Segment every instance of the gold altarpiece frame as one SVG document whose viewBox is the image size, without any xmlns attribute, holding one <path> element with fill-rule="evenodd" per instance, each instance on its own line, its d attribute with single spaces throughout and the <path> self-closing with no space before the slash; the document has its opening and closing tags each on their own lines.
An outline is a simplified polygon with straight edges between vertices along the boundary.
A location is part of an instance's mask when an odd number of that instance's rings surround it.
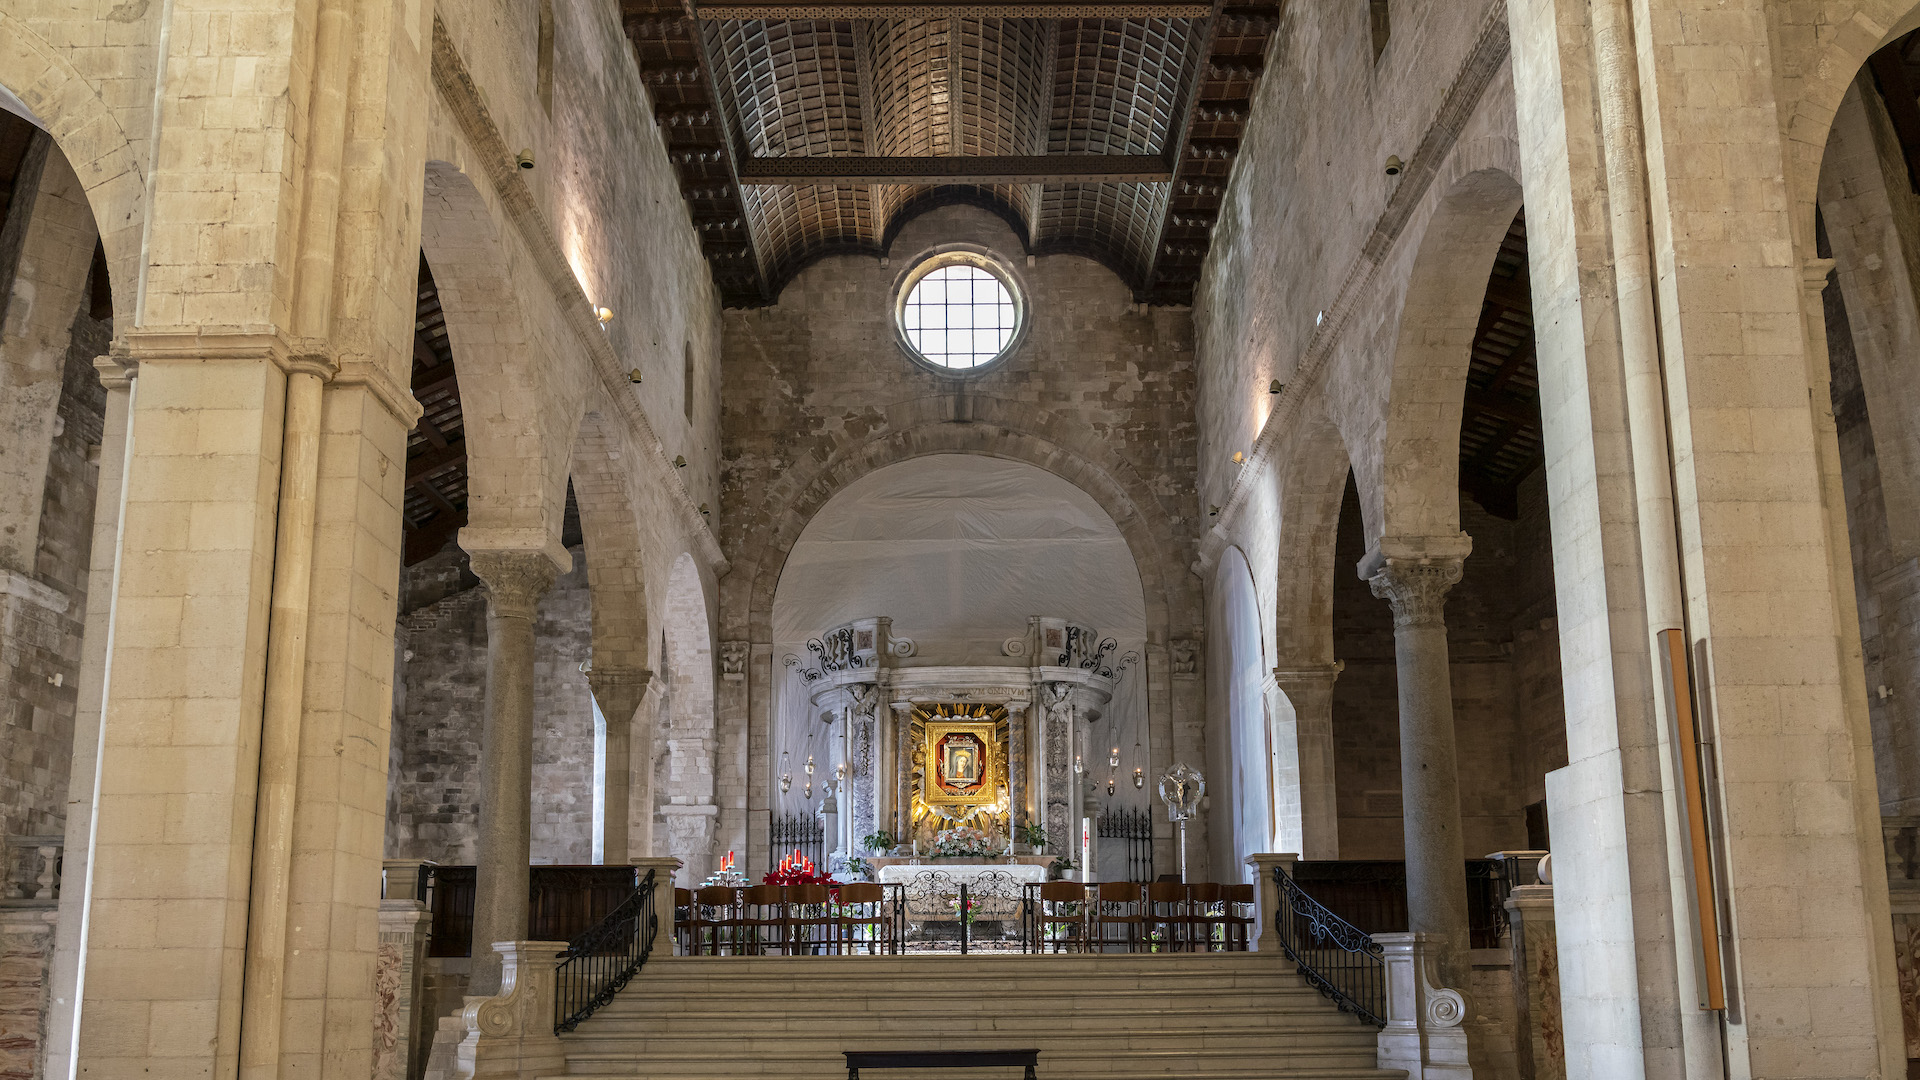
<svg viewBox="0 0 1920 1080">
<path fill-rule="evenodd" d="M 1005 705 L 979 703 L 916 703 L 908 731 L 912 755 L 913 822 L 917 828 L 930 817 L 936 829 L 965 825 L 1006 836 L 1009 803 L 1008 760 L 1010 726 Z"/>
</svg>

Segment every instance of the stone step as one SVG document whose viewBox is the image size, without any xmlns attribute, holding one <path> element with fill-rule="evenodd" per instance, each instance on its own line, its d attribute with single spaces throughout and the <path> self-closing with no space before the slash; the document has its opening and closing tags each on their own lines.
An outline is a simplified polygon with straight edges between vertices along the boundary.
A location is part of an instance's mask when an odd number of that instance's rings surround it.
<svg viewBox="0 0 1920 1080">
<path fill-rule="evenodd" d="M 1373 1039 L 1356 1040 L 1350 1027 L 1292 1031 L 1277 1039 L 1274 1034 L 1253 1032 L 1193 1032 L 1174 1029 L 1143 1027 L 1138 1029 L 1071 1032 L 1002 1029 L 944 1032 L 940 1042 L 956 1046 L 974 1046 L 986 1041 L 1041 1046 L 1064 1055 L 1083 1057 L 1147 1051 L 1238 1053 L 1257 1058 L 1266 1056 L 1283 1042 L 1289 1059 L 1304 1054 L 1371 1056 L 1375 1051 Z M 656 1060 L 706 1055 L 718 1044 L 730 1052 L 759 1060 L 788 1055 L 829 1057 L 851 1047 L 876 1050 L 910 1050 L 928 1047 L 929 1040 L 911 1035 L 889 1036 L 856 1029 L 837 1032 L 741 1034 L 722 1039 L 704 1037 L 693 1039 L 668 1035 L 594 1038 L 569 1043 L 568 1059 L 576 1063 L 625 1061 L 637 1057 Z"/>
<path fill-rule="evenodd" d="M 1192 1030 L 1242 1030 L 1285 1031 L 1326 1020 L 1328 1013 L 1324 1008 L 1295 1007 L 1279 1009 L 1245 1007 L 1229 1009 L 1205 1006 L 1118 1008 L 1094 1003 L 1078 1008 L 1054 1002 L 1035 1002 L 1013 1013 L 983 1012 L 950 1020 L 1001 1031 L 1018 1022 L 1042 1030 L 1061 1028 L 1104 1028 L 1150 1021 L 1166 1026 L 1176 1024 Z M 651 1032 L 707 1033 L 756 1029 L 812 1029 L 826 1022 L 842 1020 L 867 1024 L 912 1020 L 927 1013 L 874 1008 L 874 1003 L 856 1002 L 827 1005 L 809 1012 L 713 1007 L 702 1004 L 676 1011 L 603 1010 L 591 1019 L 589 1031 L 642 1029 Z"/>
<path fill-rule="evenodd" d="M 1100 1080 L 1165 1080 L 1168 1076 L 1185 1080 L 1406 1080 L 1408 1074 L 1402 1070 L 1385 1070 L 1369 1066 L 1339 1066 L 1317 1065 L 1298 1067 L 1287 1061 L 1248 1063 L 1244 1067 L 1204 1068 L 1190 1067 L 1171 1072 L 1149 1065 L 1145 1070 L 1121 1067 L 1083 1075 Z M 837 1080 L 846 1074 L 843 1057 L 827 1065 L 809 1061 L 801 1071 L 783 1074 L 754 1071 L 737 1075 L 750 1076 L 780 1075 Z M 643 1075 L 649 1080 L 714 1080 L 730 1076 L 701 1069 L 680 1072 L 664 1070 L 649 1065 Z M 920 1070 L 862 1069 L 861 1080 L 925 1080 L 942 1074 Z M 619 1072 L 576 1072 L 560 1076 L 542 1077 L 538 1080 L 633 1080 L 639 1071 Z M 970 1080 L 1014 1080 L 1023 1076 L 1023 1070 L 989 1068 L 952 1073 Z M 1071 1080 L 1077 1073 L 1060 1067 L 1043 1054 L 1040 1075 L 1045 1080 Z"/>
<path fill-rule="evenodd" d="M 1202 1073 L 1241 1072 L 1257 1075 L 1315 1077 L 1340 1069 L 1359 1076 L 1394 1075 L 1377 1069 L 1372 1051 L 1299 1050 L 1274 1048 L 1262 1054 L 1239 1050 L 1124 1048 L 1098 1052 L 1041 1045 L 1041 1072 L 1050 1080 L 1063 1080 L 1067 1077 L 1110 1077 L 1123 1072 L 1147 1076 L 1187 1077 Z M 569 1057 L 569 1076 L 681 1076 L 711 1078 L 756 1077 L 827 1077 L 846 1067 L 840 1050 L 818 1053 L 747 1053 L 723 1055 L 710 1048 L 705 1053 L 663 1054 L 621 1061 Z M 886 1049 L 866 1043 L 853 1043 L 859 1049 Z M 981 1074 L 969 1070 L 969 1080 Z"/>
</svg>

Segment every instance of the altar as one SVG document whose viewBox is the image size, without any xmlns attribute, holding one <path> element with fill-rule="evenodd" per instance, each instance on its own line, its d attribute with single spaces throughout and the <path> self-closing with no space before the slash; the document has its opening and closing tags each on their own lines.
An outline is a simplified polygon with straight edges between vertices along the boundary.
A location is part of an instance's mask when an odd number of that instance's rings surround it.
<svg viewBox="0 0 1920 1080">
<path fill-rule="evenodd" d="M 1015 905 L 1025 885 L 1046 880 L 1051 866 L 1062 857 L 1077 868 L 1091 855 L 1091 818 L 1097 814 L 1091 730 L 1112 698 L 1116 682 L 1136 657 L 1118 653 L 1116 641 L 1068 620 L 1035 616 L 1024 632 L 1003 641 L 1004 664 L 902 665 L 916 644 L 891 634 L 891 619 L 876 616 L 835 627 L 807 644 L 811 662 L 790 655 L 816 721 L 825 725 L 836 770 L 830 865 L 861 860 L 873 878 L 886 885 L 925 881 L 956 892 L 963 882 L 983 897 L 1005 893 Z M 1118 748 L 1099 755 L 1099 763 L 1117 772 Z"/>
<path fill-rule="evenodd" d="M 1026 856 L 938 859 L 883 857 L 868 859 L 876 880 L 884 885 L 902 885 L 906 917 L 913 921 L 947 922 L 958 918 L 961 886 L 965 885 L 970 915 L 975 921 L 1009 921 L 1018 919 L 1026 886 L 1046 881 L 1052 856 Z"/>
</svg>

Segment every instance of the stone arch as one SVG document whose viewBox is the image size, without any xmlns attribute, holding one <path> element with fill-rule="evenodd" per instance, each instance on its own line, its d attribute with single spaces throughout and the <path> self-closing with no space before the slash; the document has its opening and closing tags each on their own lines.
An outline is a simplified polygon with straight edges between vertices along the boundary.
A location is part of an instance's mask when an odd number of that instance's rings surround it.
<svg viewBox="0 0 1920 1080">
<path fill-rule="evenodd" d="M 107 259 L 116 328 L 120 334 L 134 324 L 140 263 L 141 234 L 145 213 L 145 178 L 132 146 L 119 122 L 88 80 L 58 50 L 30 28 L 21 17 L 0 11 L 0 82 L 31 110 L 68 162 L 86 194 Z"/>
<path fill-rule="evenodd" d="M 1778 109 L 1787 137 L 1783 140 L 1794 239 L 1806 258 L 1814 253 L 1814 220 L 1820 174 L 1830 132 L 1847 91 L 1869 58 L 1882 47 L 1920 27 L 1920 4 L 1912 0 L 1856 0 L 1851 11 L 1829 11 L 1824 25 L 1784 27 L 1775 39 L 1782 54 L 1775 57 L 1776 68 L 1789 73 L 1778 82 Z M 1802 56 L 1790 55 L 1794 49 L 1805 50 Z"/>
<path fill-rule="evenodd" d="M 1454 181 L 1442 196 L 1419 241 L 1401 308 L 1393 351 L 1377 492 L 1362 480 L 1363 506 L 1379 500 L 1368 524 L 1370 541 L 1380 536 L 1451 537 L 1459 534 L 1458 453 L 1464 393 L 1474 340 L 1496 254 L 1523 201 L 1518 180 L 1507 170 L 1488 167 L 1472 171 Z"/>
<path fill-rule="evenodd" d="M 451 347 L 460 358 L 460 383 L 469 467 L 469 522 L 463 537 L 482 536 L 484 546 L 557 549 L 578 413 L 570 407 L 554 364 L 533 362 L 538 345 L 511 268 L 515 265 L 489 205 L 470 177 L 446 161 L 430 161 L 426 168 L 421 244 L 434 272 Z"/>
<path fill-rule="evenodd" d="M 1297 413 L 1284 451 L 1273 456 L 1282 472 L 1278 480 L 1280 508 L 1277 561 L 1275 658 L 1280 665 L 1325 664 L 1333 661 L 1331 609 L 1335 573 L 1335 534 L 1345 487 L 1352 468 L 1346 447 L 1332 421 L 1310 405 Z"/>
<path fill-rule="evenodd" d="M 1137 563 L 1145 599 L 1149 639 L 1162 642 L 1173 628 L 1194 625 L 1193 598 L 1172 581 L 1179 552 L 1156 495 L 1142 477 L 1090 431 L 1029 404 L 986 397 L 944 395 L 900 403 L 888 409 L 888 427 L 846 443 L 813 462 L 799 462 L 769 489 L 763 513 L 747 516 L 755 527 L 727 582 L 746 591 L 729 597 L 728 613 L 754 641 L 770 641 L 773 597 L 787 556 L 811 517 L 851 481 L 888 465 L 932 454 L 975 454 L 1027 462 L 1061 477 L 1091 495 L 1115 522 Z M 954 422 L 959 408 L 970 422 Z"/>
<path fill-rule="evenodd" d="M 666 851 L 684 861 L 687 881 L 703 880 L 712 873 L 719 811 L 717 804 L 718 737 L 715 713 L 715 671 L 709 595 L 693 554 L 682 552 L 668 572 L 663 616 L 664 648 L 660 662 L 669 689 L 671 708 L 663 713 L 661 727 L 666 740 L 666 773 L 656 799 L 665 824 Z"/>
<path fill-rule="evenodd" d="M 579 511 L 592 609 L 593 664 L 595 671 L 650 671 L 654 662 L 642 544 L 637 513 L 628 491 L 621 434 L 618 423 L 599 410 L 584 413 L 575 444 L 570 477 Z"/>
</svg>

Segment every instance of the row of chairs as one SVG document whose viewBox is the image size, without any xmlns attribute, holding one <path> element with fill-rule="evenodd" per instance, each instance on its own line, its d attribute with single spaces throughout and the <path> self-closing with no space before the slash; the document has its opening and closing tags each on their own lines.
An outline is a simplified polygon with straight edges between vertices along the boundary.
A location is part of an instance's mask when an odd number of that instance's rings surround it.
<svg viewBox="0 0 1920 1080">
<path fill-rule="evenodd" d="M 1030 904 L 1028 931 L 1030 951 L 1062 952 L 1182 952 L 1247 951 L 1252 934 L 1255 891 L 1251 884 L 1106 882 L 1091 885 L 1073 882 L 1046 882 L 1034 888 L 1038 899 Z"/>
<path fill-rule="evenodd" d="M 883 885 L 851 882 L 834 891 L 823 885 L 760 885 L 741 888 L 718 886 L 675 890 L 676 922 L 679 951 L 687 955 L 826 955 L 898 952 L 898 936 L 894 932 L 894 908 Z"/>
</svg>

